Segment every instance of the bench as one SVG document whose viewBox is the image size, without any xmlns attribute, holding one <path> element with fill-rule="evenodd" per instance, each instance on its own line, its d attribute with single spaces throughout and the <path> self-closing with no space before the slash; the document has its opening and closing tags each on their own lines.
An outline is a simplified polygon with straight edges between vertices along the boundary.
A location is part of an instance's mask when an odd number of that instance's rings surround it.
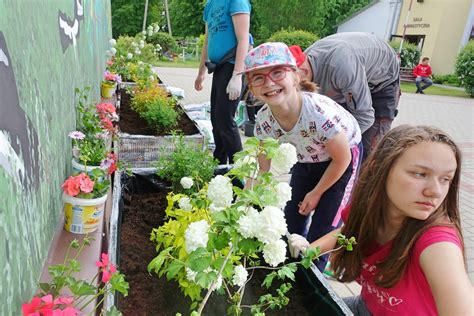
<svg viewBox="0 0 474 316">
<path fill-rule="evenodd" d="M 405 82 L 415 82 L 415 78 L 416 78 L 413 74 L 413 68 L 405 67 L 400 67 L 400 81 Z"/>
</svg>

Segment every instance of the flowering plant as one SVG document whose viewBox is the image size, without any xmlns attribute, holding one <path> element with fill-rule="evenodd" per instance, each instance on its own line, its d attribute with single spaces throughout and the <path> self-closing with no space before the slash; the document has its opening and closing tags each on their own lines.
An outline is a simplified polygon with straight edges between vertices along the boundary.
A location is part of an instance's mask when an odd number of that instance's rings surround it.
<svg viewBox="0 0 474 316">
<path fill-rule="evenodd" d="M 86 199 L 91 199 L 98 198 L 104 196 L 107 192 L 110 185 L 110 180 L 106 179 L 104 170 L 97 168 L 89 171 L 90 176 L 83 172 L 79 174 L 74 176 L 70 176 L 61 186 L 65 194 L 74 197 Z"/>
<path fill-rule="evenodd" d="M 171 192 L 168 196 L 168 205 L 166 213 L 169 220 L 162 226 L 153 230 L 151 240 L 155 242 L 158 255 L 147 265 L 149 270 L 177 281 L 185 295 L 190 297 L 193 302 L 191 307 L 196 315 L 200 316 L 212 291 L 227 294 L 232 305 L 228 310 L 231 314 L 240 315 L 244 307 L 250 308 L 253 315 L 261 315 L 268 308 L 281 308 L 289 302 L 285 294 L 291 287 L 287 280 L 294 280 L 294 274 L 299 264 L 307 268 L 311 265 L 311 261 L 319 255 L 319 249 L 310 249 L 304 252 L 304 258 L 299 262 L 285 263 L 287 251 L 286 243 L 282 238 L 287 232 L 286 221 L 282 210 L 291 197 L 291 187 L 285 182 L 277 182 L 270 172 L 258 172 L 257 158 L 263 153 L 287 172 L 296 161 L 296 149 L 290 144 L 279 145 L 275 139 L 268 139 L 262 142 L 254 138 L 249 138 L 246 143 L 243 151 L 235 155 L 236 162 L 234 168 L 224 175 L 218 175 L 202 187 L 191 177 L 184 177 L 180 182 L 189 194 L 175 193 Z M 252 306 L 241 304 L 245 287 L 256 269 L 264 269 L 272 272 L 267 275 L 262 284 L 268 290 L 275 278 L 283 282 L 277 290 L 277 295 L 265 294 Z M 232 186 L 230 178 L 251 181 L 250 188 L 244 190 Z M 207 291 L 204 297 L 200 294 Z M 190 190 L 193 186 L 197 186 L 194 190 Z"/>
<path fill-rule="evenodd" d="M 110 86 L 113 86 L 118 83 L 121 83 L 121 76 L 118 74 L 112 73 L 107 70 L 104 72 L 104 76 L 103 83 L 104 83 Z"/>
<path fill-rule="evenodd" d="M 129 285 L 125 280 L 123 274 L 118 271 L 116 266 L 110 263 L 108 255 L 103 252 L 100 260 L 95 263 L 99 270 L 91 282 L 75 278 L 74 273 L 81 272 L 81 263 L 77 260 L 84 247 L 91 244 L 91 238 L 86 236 L 81 243 L 75 239 L 70 243 L 65 256 L 64 263 L 50 266 L 48 270 L 52 280 L 48 283 L 39 283 L 39 293 L 32 298 L 30 302 L 22 304 L 22 313 L 26 316 L 40 316 L 49 315 L 58 316 L 62 315 L 67 316 L 73 316 L 81 314 L 92 302 L 95 311 L 101 306 L 104 299 L 108 293 L 114 293 L 117 291 L 127 297 Z M 108 311 L 101 309 L 97 315 L 122 315 L 115 307 Z M 74 257 L 69 256 L 73 248 L 77 251 Z M 71 294 L 65 294 L 67 292 Z"/>
</svg>

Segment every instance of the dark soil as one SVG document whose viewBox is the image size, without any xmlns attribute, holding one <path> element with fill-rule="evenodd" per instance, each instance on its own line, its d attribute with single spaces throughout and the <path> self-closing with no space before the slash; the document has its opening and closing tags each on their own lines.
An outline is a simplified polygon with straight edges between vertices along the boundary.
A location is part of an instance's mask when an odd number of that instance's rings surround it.
<svg viewBox="0 0 474 316">
<path fill-rule="evenodd" d="M 150 261 L 157 255 L 154 244 L 150 240 L 151 231 L 164 223 L 164 216 L 167 203 L 166 198 L 168 190 L 159 190 L 155 193 L 151 192 L 158 182 L 154 180 L 144 185 L 145 189 L 141 193 L 125 192 L 122 197 L 124 202 L 120 242 L 119 264 L 120 271 L 124 273 L 130 287 L 128 297 L 119 297 L 118 302 L 119 310 L 126 316 L 145 315 L 162 316 L 175 315 L 178 311 L 184 315 L 189 315 L 190 300 L 184 297 L 175 281 L 167 281 L 165 276 L 160 278 L 156 275 L 148 274 L 147 267 Z M 316 307 L 317 313 L 322 310 L 324 315 L 334 315 L 334 313 L 324 312 L 324 308 L 317 306 L 323 301 L 314 295 L 314 288 L 303 287 L 297 277 L 297 282 L 292 284 L 293 288 L 286 294 L 290 299 L 289 303 L 284 309 L 275 311 L 267 310 L 265 315 L 290 315 L 294 316 L 315 315 L 314 311 L 309 313 L 304 307 Z M 269 292 L 259 286 L 266 276 L 266 271 L 257 269 L 246 289 L 243 304 L 248 305 L 255 304 L 260 296 Z M 209 316 L 218 316 L 225 315 L 227 306 L 224 295 L 213 294 L 205 308 L 203 314 Z M 243 315 L 250 315 L 249 309 L 244 309 Z M 137 188 L 136 182 L 127 188 L 133 187 Z M 276 296 L 274 288 L 272 292 Z"/>
<path fill-rule="evenodd" d="M 120 109 L 118 110 L 120 118 L 118 123 L 120 131 L 126 133 L 136 135 L 145 135 L 160 136 L 169 135 L 171 132 L 160 132 L 153 128 L 148 126 L 147 121 L 139 117 L 138 113 L 131 109 L 130 104 L 131 98 L 125 89 L 119 89 L 118 93 L 120 97 Z M 199 132 L 192 120 L 187 116 L 182 108 L 178 104 L 176 109 L 179 113 L 178 123 L 174 130 L 179 131 L 185 135 L 191 135 L 198 134 Z"/>
</svg>

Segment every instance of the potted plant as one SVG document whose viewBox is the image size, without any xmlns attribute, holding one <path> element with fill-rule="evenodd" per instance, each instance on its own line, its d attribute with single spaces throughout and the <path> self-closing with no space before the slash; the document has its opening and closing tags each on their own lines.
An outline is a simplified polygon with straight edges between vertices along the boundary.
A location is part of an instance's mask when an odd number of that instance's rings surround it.
<svg viewBox="0 0 474 316">
<path fill-rule="evenodd" d="M 29 302 L 22 304 L 22 315 L 27 316 L 54 315 L 67 315 L 72 316 L 85 314 L 85 313 L 97 315 L 121 315 L 119 311 L 115 308 L 107 312 L 102 307 L 102 303 L 106 295 L 118 292 L 126 296 L 128 293 L 129 284 L 125 280 L 124 275 L 118 271 L 116 266 L 110 262 L 108 254 L 102 252 L 100 260 L 96 261 L 97 273 L 91 280 L 85 280 L 76 276 L 81 270 L 81 265 L 78 259 L 85 246 L 90 245 L 92 238 L 85 236 L 80 243 L 77 239 L 72 240 L 65 254 L 64 263 L 49 266 L 50 281 L 46 283 L 39 283 L 39 291 Z"/>
<path fill-rule="evenodd" d="M 103 216 L 104 206 L 107 199 L 107 193 L 110 187 L 110 182 L 107 178 L 104 170 L 97 168 L 87 173 L 82 172 L 81 174 L 71 176 L 62 184 L 65 220 L 64 227 L 67 231 L 78 234 L 86 234 L 96 230 Z"/>
<path fill-rule="evenodd" d="M 108 99 L 112 98 L 114 94 L 118 84 L 121 82 L 121 76 L 118 74 L 113 73 L 106 70 L 104 73 L 104 77 L 101 83 L 101 96 L 106 99 Z"/>
</svg>

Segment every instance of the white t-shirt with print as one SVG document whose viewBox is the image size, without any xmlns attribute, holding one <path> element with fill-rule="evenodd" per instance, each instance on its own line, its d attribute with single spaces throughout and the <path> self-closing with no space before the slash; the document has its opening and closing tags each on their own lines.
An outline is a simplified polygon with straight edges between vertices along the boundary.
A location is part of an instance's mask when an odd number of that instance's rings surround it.
<svg viewBox="0 0 474 316">
<path fill-rule="evenodd" d="M 359 126 L 355 118 L 341 106 L 331 99 L 325 96 L 316 93 L 308 92 L 302 92 L 302 106 L 300 116 L 294 127 L 288 132 L 283 130 L 273 115 L 269 106 L 266 103 L 257 114 L 255 128 L 255 135 L 258 139 L 262 140 L 269 137 L 278 139 L 280 143 L 290 143 L 296 147 L 299 162 L 304 163 L 313 163 L 331 160 L 329 153 L 325 150 L 325 144 L 340 132 L 344 133 L 348 140 L 350 148 L 358 145 L 361 140 L 361 134 Z"/>
</svg>

